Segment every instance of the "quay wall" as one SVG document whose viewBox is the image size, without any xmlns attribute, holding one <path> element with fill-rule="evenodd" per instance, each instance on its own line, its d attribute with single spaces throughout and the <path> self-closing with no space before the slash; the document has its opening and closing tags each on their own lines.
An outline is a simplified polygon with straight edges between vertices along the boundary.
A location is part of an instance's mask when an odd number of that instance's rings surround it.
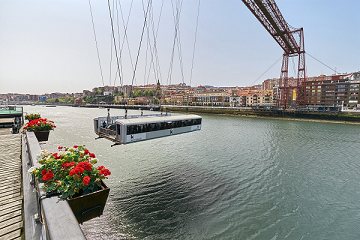
<svg viewBox="0 0 360 240">
<path fill-rule="evenodd" d="M 221 107 L 213 107 L 191 106 L 168 106 L 161 106 L 161 111 L 176 112 L 183 112 L 203 114 L 208 114 L 227 115 L 245 117 L 272 118 L 302 120 L 334 121 L 341 122 L 347 122 L 360 123 L 360 112 L 343 112 L 333 111 L 335 112 L 327 111 L 310 111 L 288 110 L 271 110 L 259 109 L 243 108 Z"/>
</svg>

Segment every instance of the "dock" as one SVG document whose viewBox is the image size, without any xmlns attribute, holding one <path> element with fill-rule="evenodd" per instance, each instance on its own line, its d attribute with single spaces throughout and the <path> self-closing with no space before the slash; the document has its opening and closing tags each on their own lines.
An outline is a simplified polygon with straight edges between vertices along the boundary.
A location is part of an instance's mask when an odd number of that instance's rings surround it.
<svg viewBox="0 0 360 240">
<path fill-rule="evenodd" d="M 21 134 L 8 134 L 6 135 L 0 135 L 0 183 L 1 181 L 0 190 L 0 240 L 5 239 L 21 239 L 21 234 L 23 225 L 22 214 L 23 210 L 22 209 L 23 200 L 21 178 Z"/>
</svg>

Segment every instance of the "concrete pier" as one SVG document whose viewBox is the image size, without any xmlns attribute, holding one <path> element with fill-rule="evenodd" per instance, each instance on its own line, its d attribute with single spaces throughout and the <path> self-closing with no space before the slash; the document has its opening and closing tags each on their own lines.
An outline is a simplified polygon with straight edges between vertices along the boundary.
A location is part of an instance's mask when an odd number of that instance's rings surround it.
<svg viewBox="0 0 360 240">
<path fill-rule="evenodd" d="M 0 183 L 1 181 L 0 190 L 0 240 L 5 239 L 21 239 L 21 233 L 23 225 L 22 214 L 22 206 L 23 200 L 21 179 L 21 138 L 20 134 L 9 134 L 5 135 L 0 135 Z"/>
</svg>

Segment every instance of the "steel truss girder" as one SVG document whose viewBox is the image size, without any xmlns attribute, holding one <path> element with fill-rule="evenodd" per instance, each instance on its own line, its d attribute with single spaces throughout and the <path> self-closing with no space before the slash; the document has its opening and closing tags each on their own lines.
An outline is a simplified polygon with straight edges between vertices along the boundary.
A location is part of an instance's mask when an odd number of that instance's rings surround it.
<svg viewBox="0 0 360 240">
<path fill-rule="evenodd" d="M 281 47 L 284 51 L 281 72 L 277 105 L 286 107 L 287 105 L 291 104 L 292 98 L 291 98 L 293 90 L 296 90 L 296 106 L 306 105 L 305 66 L 305 54 L 304 41 L 303 28 L 292 30 L 290 30 L 290 27 L 284 19 L 274 0 L 242 0 L 243 2 L 255 16 L 265 28 Z M 293 57 L 298 55 L 298 67 L 297 78 L 294 84 L 290 84 L 288 77 L 288 63 L 289 57 Z"/>
<path fill-rule="evenodd" d="M 291 54 L 298 53 L 300 49 L 291 31 L 289 26 L 283 17 L 274 0 L 242 0 L 243 2 L 255 16 L 270 34 L 282 48 L 286 54 Z"/>
</svg>

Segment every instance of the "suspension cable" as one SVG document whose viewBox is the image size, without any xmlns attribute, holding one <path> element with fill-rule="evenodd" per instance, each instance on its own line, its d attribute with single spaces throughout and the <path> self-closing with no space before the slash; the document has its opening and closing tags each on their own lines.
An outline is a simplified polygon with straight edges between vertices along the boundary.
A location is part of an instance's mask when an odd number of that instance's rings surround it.
<svg viewBox="0 0 360 240">
<path fill-rule="evenodd" d="M 129 14 L 128 13 L 126 24 L 125 23 L 124 17 L 120 0 L 119 1 L 119 5 L 122 18 L 123 25 L 124 29 L 124 35 L 122 43 L 120 50 L 120 52 L 121 54 L 124 46 L 125 41 L 125 39 L 127 44 L 129 55 L 130 61 L 132 68 L 133 70 L 134 68 L 134 66 L 132 57 L 129 43 L 127 33 L 128 26 L 129 20 L 131 13 L 133 2 L 133 0 L 132 0 L 130 5 Z M 121 72 L 122 70 L 122 65 L 121 67 Z"/>
<path fill-rule="evenodd" d="M 136 73 L 137 66 L 140 53 L 141 46 L 142 44 L 143 36 L 147 20 L 147 16 L 149 9 L 150 3 L 151 5 L 152 0 L 149 0 L 148 3 L 147 10 L 144 17 L 144 23 L 141 36 L 138 50 L 135 64 L 133 75 L 132 82 L 132 86 L 134 81 L 134 80 Z M 132 92 L 132 89 L 131 90 Z"/>
<path fill-rule="evenodd" d="M 328 68 L 335 72 L 336 75 L 338 72 L 324 63 L 314 57 L 308 53 L 307 52 L 305 53 L 314 59 Z"/>
<path fill-rule="evenodd" d="M 182 81 L 184 84 L 184 73 L 183 69 L 182 52 L 181 47 L 180 32 L 180 28 L 179 24 L 181 11 L 182 4 L 182 0 L 181 0 L 181 4 L 180 1 L 180 0 L 179 0 L 177 6 L 176 5 L 177 15 L 177 27 L 178 31 L 177 38 L 177 43 L 179 59 L 180 69 L 181 71 Z"/>
<path fill-rule="evenodd" d="M 119 61 L 118 54 L 116 46 L 115 33 L 114 35 L 113 19 L 111 13 L 110 3 L 109 0 L 108 1 L 108 5 L 110 18 L 111 22 L 112 34 L 115 50 L 116 57 L 117 61 L 117 68 L 119 75 L 120 81 L 120 83 L 122 79 L 121 77 L 120 70 Z"/>
<path fill-rule="evenodd" d="M 116 1 L 116 22 L 117 26 L 118 40 L 119 44 L 118 42 L 119 49 L 120 49 L 121 41 L 120 35 L 119 20 L 119 12 L 118 7 L 117 0 Z M 119 53 L 120 68 L 121 74 L 123 77 L 122 64 L 122 57 L 121 50 Z M 117 75 L 117 72 L 115 75 L 114 82 L 114 89 L 115 87 Z M 119 79 L 120 81 L 120 86 L 121 84 L 121 79 Z M 114 10 L 115 12 L 115 7 Z"/>
<path fill-rule="evenodd" d="M 262 74 L 252 83 L 251 83 L 250 87 L 251 86 L 256 82 L 265 74 L 282 58 L 282 56 L 276 60 L 266 71 Z"/>
<path fill-rule="evenodd" d="M 162 3 L 159 15 L 159 17 L 156 30 L 155 32 L 154 26 L 154 22 L 153 17 L 151 18 L 152 22 L 152 33 L 154 40 L 154 51 L 156 63 L 156 67 L 155 64 L 154 62 L 154 69 L 156 68 L 157 70 L 157 80 L 161 80 L 160 81 L 162 85 L 162 77 L 158 54 L 156 41 L 158 33 L 160 22 L 161 19 L 163 6 L 164 0 L 162 0 Z"/>
<path fill-rule="evenodd" d="M 193 73 L 194 58 L 195 52 L 195 48 L 197 37 L 198 21 L 199 17 L 200 5 L 200 0 L 198 2 L 198 7 L 197 18 L 196 22 L 195 37 L 193 49 L 192 62 L 191 66 L 190 79 L 190 87 L 191 85 L 191 84 Z"/>
<path fill-rule="evenodd" d="M 175 16 L 173 4 L 173 0 L 172 1 L 172 8 L 174 20 L 174 38 L 172 51 L 170 64 L 168 74 L 167 83 L 170 84 L 171 84 L 171 80 L 173 67 L 173 63 L 174 57 L 175 47 L 177 40 L 178 28 L 178 24 L 177 24 L 179 20 L 179 11 L 177 7 L 177 14 L 175 18 Z"/>
<path fill-rule="evenodd" d="M 94 35 L 96 48 L 97 52 L 97 54 L 100 70 L 103 85 L 104 87 L 104 80 L 101 64 L 99 52 L 97 40 L 96 35 L 94 22 L 93 17 L 92 9 L 91 5 L 90 0 L 88 0 L 89 4 L 89 5 L 91 16 L 92 23 Z"/>
</svg>

